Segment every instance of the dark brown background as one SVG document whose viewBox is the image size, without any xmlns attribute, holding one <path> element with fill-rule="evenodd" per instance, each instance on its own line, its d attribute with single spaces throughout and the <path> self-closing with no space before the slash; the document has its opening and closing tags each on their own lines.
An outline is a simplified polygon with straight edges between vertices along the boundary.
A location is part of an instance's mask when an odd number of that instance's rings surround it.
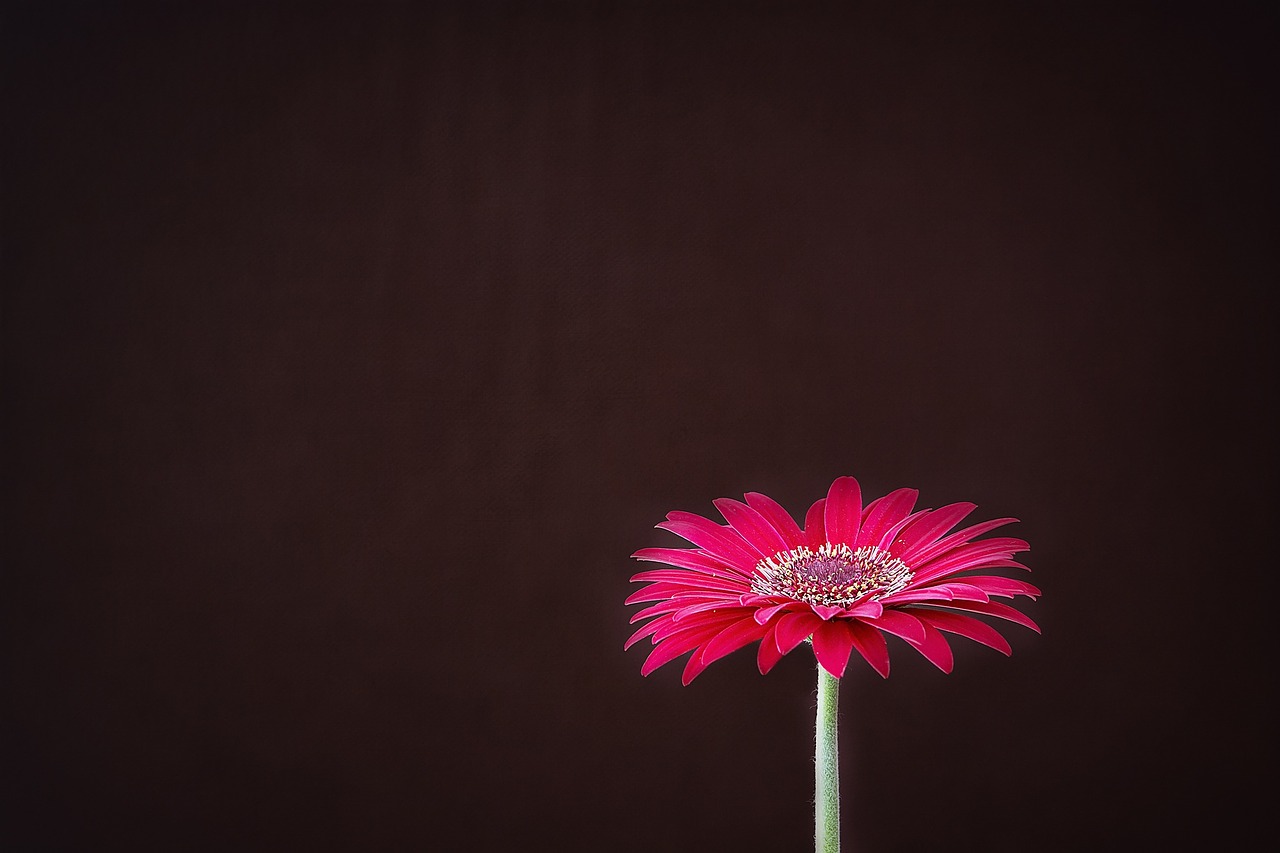
<svg viewBox="0 0 1280 853">
<path fill-rule="evenodd" d="M 1230 848 L 1270 810 L 1274 751 L 1262 693 L 1270 683 L 1274 447 L 1267 291 L 1277 283 L 1275 23 L 1269 6 L 1008 3 L 958 9 L 951 4 L 520 6 L 18 4 L 5 12 L 4 205 L 4 848 L 11 850 L 803 850 L 810 845 L 812 658 L 801 649 L 763 679 L 745 651 L 717 664 L 686 690 L 676 664 L 642 680 L 640 649 L 623 654 L 632 550 L 675 541 L 650 527 L 672 508 L 712 513 L 711 499 L 760 489 L 800 512 L 839 474 L 857 474 L 869 495 L 915 485 L 927 506 L 973 499 L 980 517 L 1019 515 L 1044 600 L 1030 607 L 1045 636 L 1011 627 L 1012 659 L 957 640 L 957 671 L 946 677 L 899 643 L 888 682 L 857 665 L 842 691 L 846 840 L 858 851 Z"/>
</svg>

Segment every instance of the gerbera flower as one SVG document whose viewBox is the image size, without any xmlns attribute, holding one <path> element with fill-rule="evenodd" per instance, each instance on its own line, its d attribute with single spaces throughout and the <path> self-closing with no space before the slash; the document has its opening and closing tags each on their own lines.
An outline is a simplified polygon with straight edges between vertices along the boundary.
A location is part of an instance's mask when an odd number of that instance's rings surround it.
<svg viewBox="0 0 1280 853">
<path fill-rule="evenodd" d="M 862 506 L 860 484 L 852 477 L 839 477 L 806 514 L 803 530 L 779 504 L 759 492 L 745 494 L 745 503 L 729 499 L 713 501 L 727 525 L 687 512 L 671 512 L 659 527 L 689 540 L 695 548 L 644 548 L 633 555 L 636 559 L 667 564 L 667 568 L 637 573 L 631 581 L 649 584 L 626 599 L 626 603 L 654 602 L 634 615 L 632 623 L 648 620 L 627 642 L 626 648 L 648 636 L 654 647 L 640 670 L 644 675 L 692 650 L 681 680 L 687 685 L 712 662 L 757 640 L 759 672 L 766 673 L 785 655 L 809 639 L 820 666 L 837 679 L 844 674 L 853 648 L 882 676 L 888 677 L 890 664 L 886 633 L 901 638 L 944 672 L 951 672 L 954 655 L 942 632 L 963 636 L 1009 655 L 1012 649 L 1004 637 L 980 617 L 994 617 L 1040 630 L 1028 616 L 994 598 L 1037 597 L 1041 591 L 1024 581 L 989 573 L 997 568 L 1027 569 L 1012 556 L 1029 548 L 1024 540 L 1009 537 L 977 538 L 1017 519 L 1000 518 L 948 533 L 976 508 L 972 503 L 954 503 L 935 510 L 914 511 L 918 491 L 902 488 Z"/>
</svg>

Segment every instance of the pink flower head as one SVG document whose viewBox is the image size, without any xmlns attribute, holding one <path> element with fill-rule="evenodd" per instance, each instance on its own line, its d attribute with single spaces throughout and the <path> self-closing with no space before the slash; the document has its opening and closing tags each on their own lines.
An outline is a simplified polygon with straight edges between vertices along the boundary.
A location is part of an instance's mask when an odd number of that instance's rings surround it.
<svg viewBox="0 0 1280 853">
<path fill-rule="evenodd" d="M 686 686 L 713 661 L 759 639 L 758 666 L 762 675 L 802 642 L 810 639 L 819 664 L 836 679 L 843 675 L 853 648 L 884 678 L 890 673 L 886 632 L 902 639 L 945 673 L 952 671 L 953 654 L 942 632 L 961 635 L 1009 655 L 1012 648 L 1000 633 L 976 616 L 997 617 L 1040 631 L 1030 617 L 992 598 L 1037 597 L 1041 591 L 1025 581 L 989 574 L 995 568 L 1028 568 L 1011 558 L 1030 547 L 1020 538 L 980 536 L 1017 519 L 1001 518 L 947 533 L 976 507 L 961 502 L 933 510 L 913 511 L 918 491 L 902 488 L 862 506 L 860 484 L 852 477 L 839 477 L 806 514 L 803 530 L 779 504 L 759 492 L 745 494 L 746 503 L 724 498 L 713 502 L 727 522 L 727 526 L 688 512 L 673 511 L 658 526 L 692 542 L 694 549 L 644 548 L 633 555 L 636 559 L 666 564 L 665 568 L 638 573 L 630 580 L 649 584 L 626 599 L 626 603 L 654 602 L 631 617 L 631 623 L 650 619 L 627 641 L 626 648 L 648 636 L 654 647 L 642 667 L 643 676 L 691 650 L 682 679 Z"/>
</svg>

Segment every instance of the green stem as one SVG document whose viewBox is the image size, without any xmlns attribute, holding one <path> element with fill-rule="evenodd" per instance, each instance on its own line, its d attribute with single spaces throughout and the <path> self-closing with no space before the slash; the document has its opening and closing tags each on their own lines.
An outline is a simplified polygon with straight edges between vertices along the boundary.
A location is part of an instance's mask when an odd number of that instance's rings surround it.
<svg viewBox="0 0 1280 853">
<path fill-rule="evenodd" d="M 819 664 L 818 669 L 815 769 L 815 853 L 840 853 L 840 813 L 837 724 L 839 680 L 828 673 Z"/>
</svg>

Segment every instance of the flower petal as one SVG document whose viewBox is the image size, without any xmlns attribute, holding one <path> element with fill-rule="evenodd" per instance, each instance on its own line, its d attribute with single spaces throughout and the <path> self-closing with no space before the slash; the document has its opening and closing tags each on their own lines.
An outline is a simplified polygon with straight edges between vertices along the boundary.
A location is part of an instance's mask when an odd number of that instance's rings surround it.
<svg viewBox="0 0 1280 853">
<path fill-rule="evenodd" d="M 778 647 L 775 638 L 776 624 L 769 627 L 759 646 L 757 656 L 757 665 L 761 674 L 767 674 L 784 656 Z"/>
<path fill-rule="evenodd" d="M 878 618 L 871 620 L 864 620 L 873 627 L 899 637 L 910 642 L 923 642 L 926 636 L 926 632 L 918 617 L 908 612 L 900 610 L 885 610 Z"/>
<path fill-rule="evenodd" d="M 659 619 L 663 624 L 653 635 L 654 644 L 660 644 L 668 640 L 682 639 L 687 641 L 686 648 L 691 648 L 712 638 L 721 629 L 743 618 L 742 612 L 721 614 L 704 614 L 679 623 L 666 619 Z"/>
<path fill-rule="evenodd" d="M 854 547 L 857 540 L 862 507 L 860 486 L 855 478 L 848 476 L 836 478 L 830 487 L 824 513 L 824 519 L 827 541 L 834 544 L 843 543 Z"/>
<path fill-rule="evenodd" d="M 865 600 L 861 602 L 845 609 L 845 615 L 851 617 L 856 617 L 866 619 L 874 619 L 879 617 L 883 611 L 883 606 L 878 600 Z"/>
<path fill-rule="evenodd" d="M 777 614 L 797 605 L 793 602 L 788 601 L 783 603 L 759 609 L 755 612 L 754 617 L 758 624 L 764 625 Z"/>
<path fill-rule="evenodd" d="M 697 648 L 686 663 L 681 678 L 682 685 L 687 687 L 694 679 L 706 669 L 710 662 L 703 659 L 705 645 Z"/>
<path fill-rule="evenodd" d="M 750 572 L 762 556 L 734 530 L 724 528 L 712 521 L 692 513 L 674 511 L 668 514 L 668 519 L 655 526 L 676 534 L 740 569 Z"/>
<path fill-rule="evenodd" d="M 718 599 L 720 600 L 692 601 L 672 614 L 672 620 L 676 622 L 686 621 L 690 617 L 703 613 L 722 613 L 732 609 L 736 611 L 742 611 L 735 600 Z"/>
<path fill-rule="evenodd" d="M 636 612 L 629 620 L 630 624 L 662 615 L 672 613 L 685 605 L 688 600 L 682 597 L 673 599 L 665 599 L 649 607 Z"/>
<path fill-rule="evenodd" d="M 957 581 L 928 586 L 927 588 L 935 591 L 944 589 L 950 592 L 953 600 L 962 600 L 986 602 L 990 600 L 986 592 L 978 587 Z"/>
<path fill-rule="evenodd" d="M 1014 553 L 1027 550 L 1029 546 L 1024 540 L 1004 537 L 987 540 L 982 540 L 961 545 L 926 562 L 913 564 L 916 572 L 912 584 L 914 586 L 952 574 L 988 566 L 994 560 L 1007 559 Z"/>
<path fill-rule="evenodd" d="M 996 560 L 985 561 L 981 568 L 985 569 L 996 568 L 1013 568 L 1029 572 L 1031 568 L 1020 562 L 1009 559 L 994 559 Z"/>
<path fill-rule="evenodd" d="M 941 630 L 966 637 L 1001 652 L 1007 656 L 1012 654 L 1012 648 L 1006 639 L 995 629 L 975 618 L 951 612 L 921 610 L 916 613 L 919 619 Z"/>
<path fill-rule="evenodd" d="M 949 608 L 998 617 L 1024 626 L 1040 634 L 1040 628 L 1032 619 L 1013 607 L 999 602 L 991 602 L 985 603 L 965 601 L 945 604 Z"/>
<path fill-rule="evenodd" d="M 649 583 L 660 582 L 707 590 L 718 590 L 740 594 L 750 590 L 749 584 L 742 578 L 723 578 L 686 570 L 673 569 L 669 570 L 654 570 L 642 572 L 632 576 L 630 581 L 634 583 Z"/>
<path fill-rule="evenodd" d="M 984 590 L 989 594 L 1010 597 L 1021 595 L 1034 599 L 1042 594 L 1039 588 L 1025 581 L 999 576 L 964 576 L 962 579 L 965 584 L 977 587 Z"/>
<path fill-rule="evenodd" d="M 654 583 L 630 594 L 624 601 L 625 605 L 654 601 L 666 600 L 682 592 L 687 592 L 689 588 L 663 583 Z"/>
<path fill-rule="evenodd" d="M 810 608 L 824 621 L 829 621 L 834 617 L 844 612 L 843 606 L 833 606 L 817 604 L 812 604 Z"/>
<path fill-rule="evenodd" d="M 923 602 L 939 604 L 943 604 L 950 601 L 953 597 L 952 593 L 944 587 L 925 586 L 920 588 L 905 590 L 879 599 L 880 603 L 886 607 L 916 602 Z"/>
<path fill-rule="evenodd" d="M 707 642 L 702 652 L 703 661 L 708 664 L 752 642 L 761 638 L 767 633 L 767 629 L 756 623 L 754 619 L 748 618 L 734 623 L 722 629 L 714 638 Z"/>
<path fill-rule="evenodd" d="M 971 541 L 980 535 L 1008 524 L 1018 522 L 1017 518 L 1001 518 L 976 524 L 939 539 L 931 545 L 926 545 L 913 555 L 916 564 L 921 565 L 953 548 Z"/>
<path fill-rule="evenodd" d="M 846 668 L 851 650 L 855 644 L 850 628 L 854 623 L 844 620 L 820 623 L 813 635 L 813 646 L 815 655 L 821 667 L 837 679 L 842 677 Z"/>
<path fill-rule="evenodd" d="M 640 640 L 648 636 L 658 629 L 663 624 L 663 620 L 654 620 L 643 626 L 631 635 L 624 645 L 624 651 L 628 649 Z"/>
<path fill-rule="evenodd" d="M 778 620 L 775 631 L 775 641 L 781 653 L 786 654 L 790 652 L 803 641 L 809 638 L 817 627 L 823 623 L 821 619 L 810 611 L 800 611 L 786 614 Z"/>
<path fill-rule="evenodd" d="M 926 635 L 924 640 L 919 642 L 908 641 L 928 660 L 945 673 L 950 673 L 954 666 L 954 658 L 951 648 L 939 631 L 927 622 L 922 622 Z"/>
<path fill-rule="evenodd" d="M 878 547 L 891 552 L 895 551 L 894 545 L 900 532 L 904 530 L 919 519 L 929 514 L 932 510 L 919 510 L 902 519 L 887 530 L 881 537 Z"/>
<path fill-rule="evenodd" d="M 721 498 L 712 502 L 729 524 L 750 544 L 765 557 L 791 549 L 786 540 L 765 517 L 748 505 L 726 498 Z"/>
<path fill-rule="evenodd" d="M 859 546 L 869 545 L 878 546 L 885 533 L 910 514 L 918 495 L 918 490 L 905 488 L 896 490 L 872 502 L 868 507 L 868 511 L 862 521 L 857 540 Z"/>
<path fill-rule="evenodd" d="M 815 502 L 806 513 L 804 534 L 808 547 L 816 549 L 826 542 L 825 521 L 825 511 L 826 499 L 822 498 Z"/>
<path fill-rule="evenodd" d="M 932 544 L 977 507 L 974 503 L 962 502 L 948 505 L 923 515 L 911 524 L 903 528 L 894 541 L 890 549 L 892 554 L 912 566 L 916 554 L 922 549 Z"/>
<path fill-rule="evenodd" d="M 662 666 L 696 647 L 697 642 L 688 642 L 683 639 L 670 639 L 658 644 L 650 653 L 641 667 L 641 676 L 646 676 Z"/>
<path fill-rule="evenodd" d="M 851 641 L 853 645 L 867 662 L 885 679 L 889 676 L 890 666 L 889 653 L 883 633 L 862 622 L 851 621 L 843 623 L 848 626 Z"/>
<path fill-rule="evenodd" d="M 640 589 L 628 596 L 624 603 L 628 605 L 650 601 L 657 601 L 665 599 L 691 596 L 704 598 L 713 597 L 736 601 L 741 593 L 733 590 L 709 590 L 665 582 L 656 582 Z"/>
<path fill-rule="evenodd" d="M 805 544 L 805 537 L 797 523 L 785 509 L 775 501 L 767 496 L 756 492 L 750 492 L 745 495 L 746 503 L 766 518 L 787 543 L 787 551 Z"/>
<path fill-rule="evenodd" d="M 635 559 L 643 561 L 663 563 L 673 566 L 707 573 L 720 577 L 743 577 L 743 572 L 734 565 L 699 549 L 661 548 L 643 548 L 630 556 Z"/>
</svg>

